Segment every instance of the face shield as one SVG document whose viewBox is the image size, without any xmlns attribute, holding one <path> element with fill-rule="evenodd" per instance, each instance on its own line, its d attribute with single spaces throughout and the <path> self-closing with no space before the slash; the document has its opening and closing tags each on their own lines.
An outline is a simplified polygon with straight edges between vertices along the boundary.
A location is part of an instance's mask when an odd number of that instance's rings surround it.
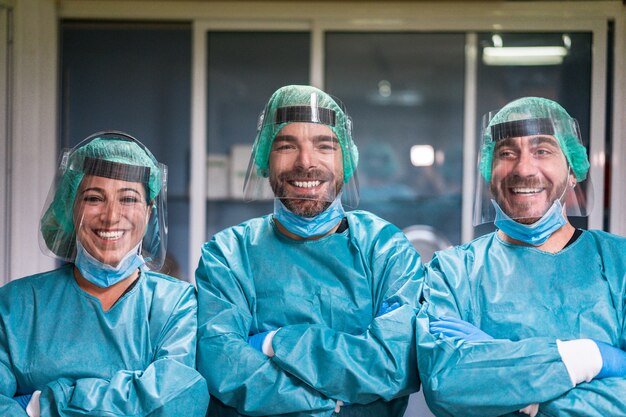
<svg viewBox="0 0 626 417">
<path fill-rule="evenodd" d="M 486 114 L 483 118 L 482 143 L 479 159 L 473 222 L 475 226 L 495 221 L 497 213 L 496 204 L 510 218 L 524 224 L 534 224 L 558 201 L 564 207 L 566 216 L 588 216 L 593 199 L 591 183 L 586 178 L 589 165 L 585 148 L 582 144 L 578 123 L 557 103 L 543 98 L 528 97 L 511 102 L 499 111 Z"/>
<path fill-rule="evenodd" d="M 293 213 L 306 217 L 312 217 L 322 212 L 340 195 L 342 204 L 354 208 L 358 203 L 359 198 L 356 168 L 358 161 L 358 151 L 352 140 L 351 121 L 340 102 L 318 89 L 306 86 L 288 86 L 280 89 L 273 95 L 261 116 L 244 185 L 244 198 L 249 201 L 276 197 Z"/>
<path fill-rule="evenodd" d="M 149 269 L 159 269 L 165 259 L 167 239 L 166 207 L 167 167 L 159 163 L 145 146 L 129 135 L 119 132 L 105 132 L 92 135 L 70 150 L 63 152 L 55 180 L 49 192 L 40 223 L 40 246 L 45 254 L 69 262 L 74 262 L 77 252 L 76 241 L 95 259 L 114 268 L 132 251 L 137 251 L 144 259 Z"/>
</svg>

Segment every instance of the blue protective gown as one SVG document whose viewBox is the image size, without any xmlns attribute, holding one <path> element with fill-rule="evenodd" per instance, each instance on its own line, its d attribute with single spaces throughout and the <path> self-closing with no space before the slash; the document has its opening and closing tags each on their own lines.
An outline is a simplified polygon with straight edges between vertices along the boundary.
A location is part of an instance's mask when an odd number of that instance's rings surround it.
<svg viewBox="0 0 626 417">
<path fill-rule="evenodd" d="M 425 301 L 419 314 L 417 323 L 419 368 L 427 402 L 437 416 L 497 416 L 512 413 L 532 403 L 540 403 L 539 416 L 626 416 L 626 378 L 610 378 L 579 384 L 574 388 L 557 350 L 556 339 L 564 340 L 594 338 L 626 350 L 626 239 L 600 231 L 584 231 L 577 240 L 556 254 L 543 252 L 535 248 L 506 243 L 494 233 L 481 237 L 468 244 L 437 253 L 427 268 L 423 292 Z M 464 342 L 439 335 L 435 337 L 429 333 L 429 317 L 453 316 L 470 322 L 498 340 L 478 342 Z"/>
<path fill-rule="evenodd" d="M 317 240 L 302 241 L 290 239 L 279 232 L 270 216 L 254 219 L 221 232 L 204 245 L 196 276 L 199 306 L 198 369 L 207 379 L 212 398 L 209 412 L 210 416 L 272 415 L 289 413 L 293 416 L 330 416 L 338 399 L 352 403 L 341 410 L 341 416 L 401 416 L 406 408 L 408 394 L 418 389 L 414 329 L 418 295 L 424 275 L 420 257 L 398 228 L 367 212 L 354 211 L 346 214 L 349 228 L 343 232 L 329 235 Z M 276 354 L 271 360 L 247 344 L 248 335 L 278 328 L 272 344 Z M 401 303 L 401 307 L 387 314 L 374 318 L 384 300 Z"/>
<path fill-rule="evenodd" d="M 80 289 L 73 275 L 73 265 L 67 265 L 56 270 L 13 281 L 0 289 L 0 416 L 27 416 L 11 397 L 40 390 L 41 416 L 168 416 L 204 416 L 208 405 L 207 383 L 194 368 L 196 342 L 197 306 L 193 285 L 154 272 L 142 272 L 135 286 L 104 313 L 97 299 Z"/>
</svg>

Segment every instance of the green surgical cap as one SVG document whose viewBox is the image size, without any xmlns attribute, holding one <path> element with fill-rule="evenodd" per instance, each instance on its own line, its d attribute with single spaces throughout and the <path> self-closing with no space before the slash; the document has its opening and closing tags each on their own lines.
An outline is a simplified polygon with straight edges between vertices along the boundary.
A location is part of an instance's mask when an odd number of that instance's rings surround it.
<svg viewBox="0 0 626 417">
<path fill-rule="evenodd" d="M 493 155 L 496 140 L 492 137 L 492 127 L 503 123 L 519 121 L 532 121 L 549 119 L 553 136 L 557 139 L 564 154 L 578 182 L 583 181 L 586 177 L 589 167 L 586 149 L 581 143 L 577 123 L 567 112 L 564 108 L 557 103 L 549 99 L 534 97 L 524 97 L 511 102 L 498 111 L 490 121 L 484 132 L 479 169 L 485 180 L 489 182 L 491 178 Z"/>
<path fill-rule="evenodd" d="M 358 150 L 352 139 L 351 121 L 342 108 L 330 95 L 312 86 L 290 85 L 278 89 L 270 98 L 266 106 L 257 136 L 253 148 L 253 153 L 257 170 L 261 176 L 267 176 L 269 161 L 269 157 L 273 140 L 279 131 L 286 125 L 297 121 L 284 122 L 277 118 L 277 113 L 283 108 L 300 106 L 304 107 L 314 105 L 319 108 L 331 110 L 334 114 L 334 125 L 323 121 L 318 123 L 326 125 L 334 132 L 341 146 L 344 169 L 344 182 L 348 182 L 352 176 L 358 164 Z M 314 94 L 318 102 L 312 104 L 311 99 Z"/>
<path fill-rule="evenodd" d="M 132 140 L 124 134 L 110 133 L 104 133 L 87 139 L 64 155 L 59 171 L 56 188 L 49 206 L 43 215 L 40 224 L 42 236 L 48 248 L 56 255 L 64 259 L 72 259 L 74 255 L 76 233 L 73 218 L 73 208 L 78 188 L 91 162 L 96 161 L 105 161 L 112 162 L 114 166 L 125 166 L 131 170 L 137 167 L 147 168 L 144 182 L 150 202 L 161 192 L 162 174 L 157 161 L 151 153 L 138 142 Z M 111 178 L 123 179 L 118 177 Z"/>
</svg>

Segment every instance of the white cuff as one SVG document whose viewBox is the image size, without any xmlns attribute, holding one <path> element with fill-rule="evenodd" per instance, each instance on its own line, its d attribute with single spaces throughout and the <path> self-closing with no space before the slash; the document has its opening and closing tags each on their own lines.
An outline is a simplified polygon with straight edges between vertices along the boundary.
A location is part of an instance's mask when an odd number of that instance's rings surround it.
<svg viewBox="0 0 626 417">
<path fill-rule="evenodd" d="M 559 353 L 574 386 L 580 383 L 591 381 L 600 371 L 602 367 L 602 358 L 597 344 L 592 339 L 578 339 L 567 341 L 561 341 L 557 339 L 557 346 Z"/>
<path fill-rule="evenodd" d="M 40 417 L 40 396 L 41 392 L 42 391 L 38 390 L 33 392 L 32 396 L 27 406 L 26 411 L 29 417 Z"/>
<path fill-rule="evenodd" d="M 262 352 L 267 356 L 271 358 L 275 355 L 274 349 L 273 349 L 272 345 L 272 341 L 274 336 L 279 329 L 276 330 L 272 331 L 271 331 L 266 337 L 263 342 L 262 348 Z"/>
</svg>

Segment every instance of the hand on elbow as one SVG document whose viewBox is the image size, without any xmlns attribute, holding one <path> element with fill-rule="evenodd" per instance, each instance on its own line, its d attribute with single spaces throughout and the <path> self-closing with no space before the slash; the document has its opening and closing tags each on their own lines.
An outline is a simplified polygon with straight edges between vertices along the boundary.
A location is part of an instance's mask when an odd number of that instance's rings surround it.
<svg viewBox="0 0 626 417">
<path fill-rule="evenodd" d="M 493 337 L 484 332 L 477 327 L 467 322 L 457 318 L 444 316 L 430 322 L 430 333 L 434 335 L 438 334 L 442 334 L 447 337 L 455 338 L 459 338 L 465 341 L 471 342 L 492 340 Z"/>
</svg>

